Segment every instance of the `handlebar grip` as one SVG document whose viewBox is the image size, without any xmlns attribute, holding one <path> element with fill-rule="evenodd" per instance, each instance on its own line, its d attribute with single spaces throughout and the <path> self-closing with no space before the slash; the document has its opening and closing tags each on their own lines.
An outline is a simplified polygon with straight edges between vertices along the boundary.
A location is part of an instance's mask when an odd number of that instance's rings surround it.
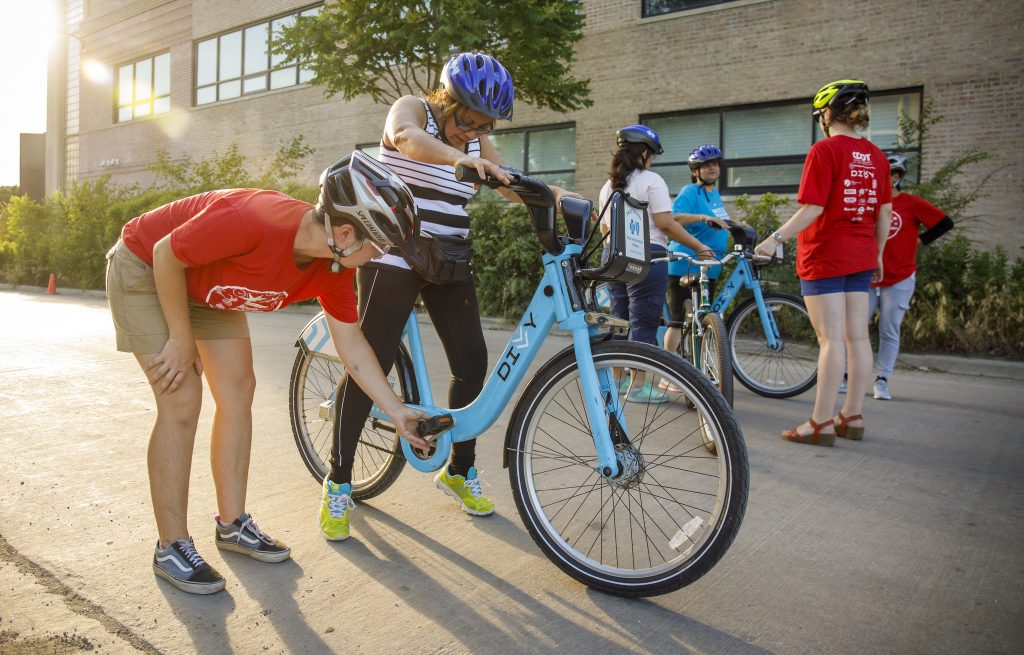
<svg viewBox="0 0 1024 655">
<path fill-rule="evenodd" d="M 479 184 L 483 184 L 486 180 L 481 178 L 475 168 L 460 165 L 455 167 L 455 177 L 458 181 Z"/>
<path fill-rule="evenodd" d="M 454 427 L 454 421 L 451 414 L 443 414 L 419 421 L 417 427 L 417 432 L 420 437 L 428 441 L 432 441 L 436 436 Z"/>
</svg>

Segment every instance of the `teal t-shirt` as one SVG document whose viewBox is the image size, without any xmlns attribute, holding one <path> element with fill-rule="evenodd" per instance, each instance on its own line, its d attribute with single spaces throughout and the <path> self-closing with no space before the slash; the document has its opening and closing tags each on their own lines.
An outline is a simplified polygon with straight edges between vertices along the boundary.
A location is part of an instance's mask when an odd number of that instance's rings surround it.
<svg viewBox="0 0 1024 655">
<path fill-rule="evenodd" d="M 713 216 L 723 220 L 730 219 L 717 188 L 707 191 L 698 183 L 693 183 L 682 188 L 673 205 L 673 213 L 686 213 Z M 728 231 L 702 222 L 686 226 L 687 232 L 715 251 L 718 257 L 724 257 L 728 244 Z M 699 275 L 699 268 L 685 261 L 670 262 L 667 273 L 674 276 Z M 670 239 L 668 250 L 675 252 L 682 252 L 693 255 L 693 250 Z M 723 267 L 717 266 L 708 270 L 709 278 L 714 279 L 720 275 Z"/>
</svg>

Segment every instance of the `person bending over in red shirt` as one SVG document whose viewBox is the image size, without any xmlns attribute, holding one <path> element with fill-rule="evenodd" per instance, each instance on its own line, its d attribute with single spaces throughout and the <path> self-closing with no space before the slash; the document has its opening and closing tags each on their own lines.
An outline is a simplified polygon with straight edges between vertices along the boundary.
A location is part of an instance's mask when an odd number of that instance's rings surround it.
<svg viewBox="0 0 1024 655">
<path fill-rule="evenodd" d="M 870 283 L 881 279 L 883 270 L 882 254 L 891 218 L 892 197 L 888 162 L 884 153 L 855 130 L 868 127 L 868 86 L 859 80 L 841 80 L 823 86 L 814 97 L 812 113 L 827 138 L 814 144 L 807 155 L 797 199 L 801 206 L 788 221 L 755 249 L 761 255 L 771 255 L 779 244 L 798 234 L 797 271 L 810 318 L 819 342 L 818 379 L 814 409 L 809 420 L 781 434 L 786 441 L 834 446 L 836 435 L 859 440 L 864 432 L 861 407 L 870 377 L 872 356 L 865 317 Z M 849 392 L 842 410 L 833 418 L 846 356 L 849 361 Z"/>
<path fill-rule="evenodd" d="M 405 406 L 393 392 L 358 326 L 352 269 L 394 246 L 415 250 L 419 228 L 412 197 L 406 185 L 388 169 L 358 151 L 323 171 L 317 207 L 274 191 L 251 189 L 216 190 L 188 197 L 149 211 L 129 221 L 108 254 L 106 286 L 119 351 L 132 352 L 149 380 L 158 409 L 147 452 L 150 488 L 159 537 L 153 558 L 154 573 L 185 592 L 204 594 L 224 589 L 225 579 L 197 553 L 186 522 L 191 459 L 203 392 L 201 377 L 204 373 L 216 406 L 211 437 L 211 462 L 219 512 L 214 537 L 217 547 L 270 563 L 289 559 L 290 547 L 262 532 L 245 508 L 252 425 L 251 409 L 255 386 L 252 352 L 245 312 L 272 311 L 301 300 L 317 298 L 323 306 L 335 348 L 352 377 L 392 419 L 402 435 L 417 447 L 428 448 L 414 428 L 422 414 Z"/>
</svg>

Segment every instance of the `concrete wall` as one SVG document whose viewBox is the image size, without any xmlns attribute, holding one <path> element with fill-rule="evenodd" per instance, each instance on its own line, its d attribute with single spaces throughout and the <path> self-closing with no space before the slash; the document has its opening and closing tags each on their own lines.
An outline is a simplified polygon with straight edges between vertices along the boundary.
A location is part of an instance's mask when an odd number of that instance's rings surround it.
<svg viewBox="0 0 1024 655">
<path fill-rule="evenodd" d="M 923 174 L 929 175 L 952 156 L 972 147 L 986 150 L 994 159 L 975 167 L 965 180 L 973 185 L 988 175 L 988 196 L 971 209 L 986 219 L 973 222 L 974 235 L 986 244 L 1003 243 L 1015 257 L 1023 243 L 1017 217 L 1024 203 L 1021 157 L 1024 133 L 1019 127 L 1024 57 L 1024 4 L 1016 0 L 995 0 L 977 12 L 975 2 L 872 0 L 854 4 L 841 18 L 813 0 L 742 0 L 700 10 L 642 19 L 639 0 L 586 0 L 585 38 L 579 43 L 575 74 L 591 80 L 593 107 L 564 115 L 517 105 L 514 127 L 575 121 L 578 191 L 594 197 L 604 180 L 616 129 L 645 114 L 808 98 L 826 81 L 848 77 L 866 79 L 874 90 L 918 87 L 945 121 L 935 127 L 923 150 Z M 101 0 L 92 3 L 81 31 L 87 55 L 115 65 L 170 49 L 172 69 L 172 113 L 122 124 L 113 123 L 113 86 L 82 79 L 80 176 L 112 173 L 117 180 L 147 182 L 152 178 L 145 168 L 160 147 L 175 157 L 202 157 L 236 142 L 243 154 L 256 160 L 268 160 L 281 145 L 300 133 L 317 150 L 303 176 L 310 184 L 327 163 L 361 143 L 378 141 L 386 109 L 362 97 L 351 103 L 325 98 L 320 88 L 299 86 L 201 107 L 192 107 L 193 41 L 310 4 L 291 0 L 140 0 L 136 2 Z M 100 162 L 114 159 L 119 165 L 102 169 Z"/>
</svg>

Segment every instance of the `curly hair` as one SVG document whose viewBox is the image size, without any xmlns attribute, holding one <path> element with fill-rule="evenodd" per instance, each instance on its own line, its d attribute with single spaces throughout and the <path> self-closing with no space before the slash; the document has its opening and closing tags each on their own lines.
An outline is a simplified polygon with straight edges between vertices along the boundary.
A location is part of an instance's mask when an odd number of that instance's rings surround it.
<svg viewBox="0 0 1024 655">
<path fill-rule="evenodd" d="M 614 190 L 626 188 L 628 176 L 636 170 L 643 170 L 645 167 L 644 154 L 650 148 L 642 143 L 628 143 L 620 148 L 614 153 L 608 173 Z"/>
<path fill-rule="evenodd" d="M 860 103 L 845 107 L 842 111 L 831 109 L 833 119 L 829 122 L 838 122 L 843 123 L 855 128 L 866 129 L 870 123 L 869 106 L 864 103 Z"/>
</svg>

